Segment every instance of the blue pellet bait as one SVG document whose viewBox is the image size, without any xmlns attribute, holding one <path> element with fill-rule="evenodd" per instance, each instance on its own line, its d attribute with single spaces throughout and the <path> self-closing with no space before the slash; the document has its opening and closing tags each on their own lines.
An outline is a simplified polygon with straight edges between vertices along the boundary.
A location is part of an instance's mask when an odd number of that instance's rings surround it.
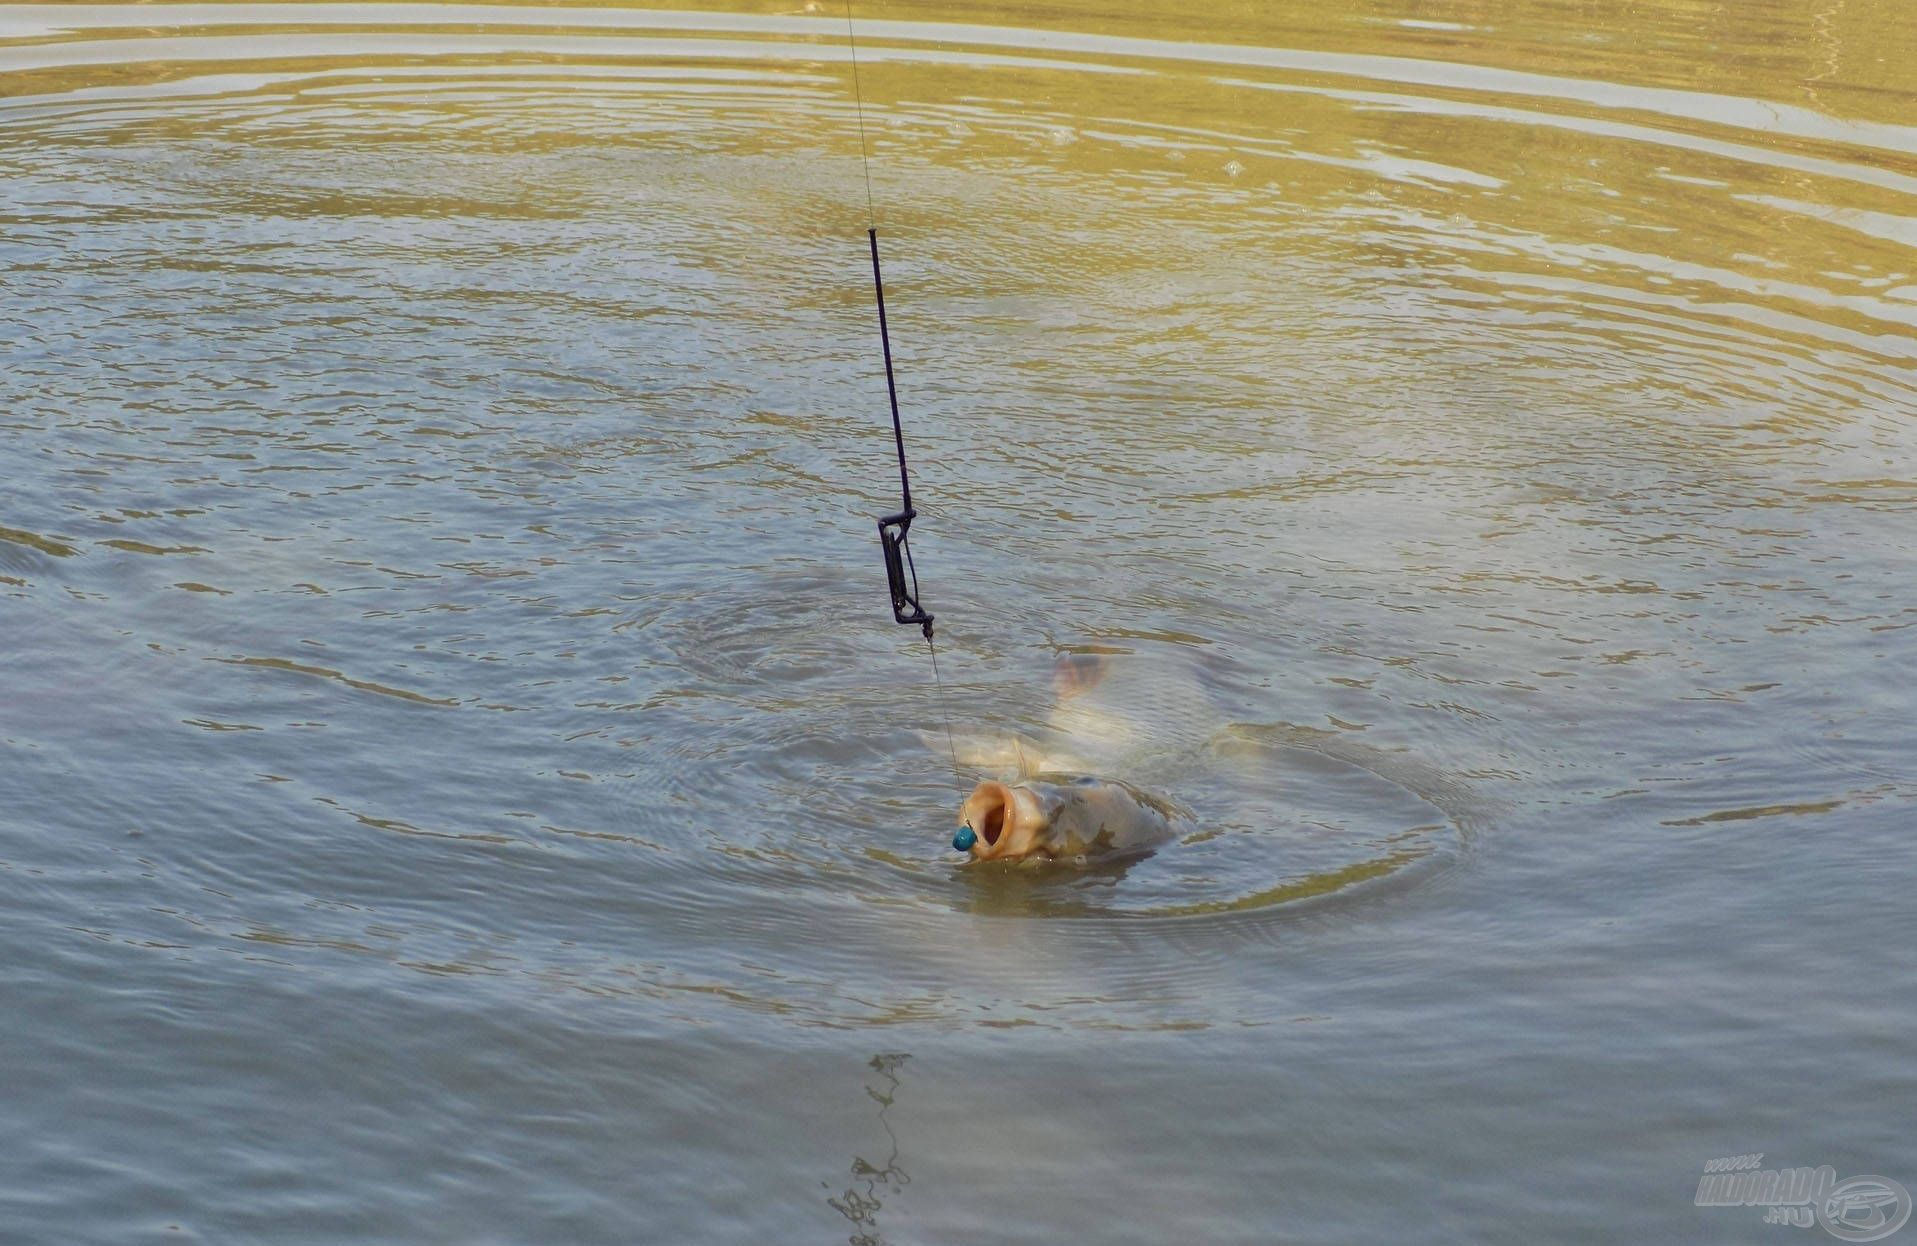
<svg viewBox="0 0 1917 1246">
<path fill-rule="evenodd" d="M 961 827 L 952 840 L 952 845 L 955 851 L 962 853 L 969 853 L 977 841 L 977 834 L 969 824 L 968 824 Z"/>
</svg>

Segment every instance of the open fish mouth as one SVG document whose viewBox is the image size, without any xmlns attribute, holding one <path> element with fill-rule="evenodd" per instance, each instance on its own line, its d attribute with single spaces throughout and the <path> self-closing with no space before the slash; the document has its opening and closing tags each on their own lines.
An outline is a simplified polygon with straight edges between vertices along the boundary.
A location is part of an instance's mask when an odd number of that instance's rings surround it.
<svg viewBox="0 0 1917 1246">
<path fill-rule="evenodd" d="M 966 850 L 976 859 L 1013 858 L 1029 855 L 1045 842 L 1051 827 L 1049 806 L 1055 803 L 1046 800 L 1029 785 L 988 780 L 980 782 L 961 807 L 959 820 L 974 832 L 975 840 Z"/>
<path fill-rule="evenodd" d="M 1011 793 L 1003 783 L 987 783 L 980 786 L 967 805 L 966 825 L 970 826 L 988 849 L 999 844 L 1009 815 L 1013 815 Z"/>
</svg>

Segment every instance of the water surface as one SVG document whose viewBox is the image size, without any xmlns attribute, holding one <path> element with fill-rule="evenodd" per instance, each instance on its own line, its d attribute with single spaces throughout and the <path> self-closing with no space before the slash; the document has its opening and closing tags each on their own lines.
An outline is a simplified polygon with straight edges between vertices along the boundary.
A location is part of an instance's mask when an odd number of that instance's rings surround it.
<svg viewBox="0 0 1917 1246">
<path fill-rule="evenodd" d="M 866 261 L 867 187 L 842 14 L 835 6 L 27 5 L 0 9 L 0 952 L 4 1222 L 25 1241 L 1497 1241 L 1749 1241 L 1762 1212 L 1691 1206 L 1705 1161 L 1740 1153 L 1917 1183 L 1910 1126 L 1917 609 L 1917 17 L 1898 4 L 1230 6 L 1218 13 L 1071 3 L 860 4 L 859 78 L 918 507 L 914 540 L 954 730 L 991 739 L 1042 731 L 1060 655 L 1110 655 L 1132 777 L 1191 808 L 1198 831 L 1147 861 L 1071 874 L 966 870 L 945 847 L 959 790 L 925 642 L 888 620 L 871 519 L 897 503 Z"/>
</svg>

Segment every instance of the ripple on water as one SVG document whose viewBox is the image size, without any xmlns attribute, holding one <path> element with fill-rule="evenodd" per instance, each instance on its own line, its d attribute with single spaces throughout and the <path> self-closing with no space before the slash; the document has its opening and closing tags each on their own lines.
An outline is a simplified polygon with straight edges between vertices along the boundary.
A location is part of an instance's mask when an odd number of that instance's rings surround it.
<svg viewBox="0 0 1917 1246">
<path fill-rule="evenodd" d="M 120 793 L 52 794 L 108 766 L 88 739 L 146 749 L 153 876 L 168 916 L 122 912 L 123 933 L 242 943 L 286 966 L 319 956 L 820 1024 L 1200 1025 L 1265 1017 L 1242 946 L 1364 916 L 1469 856 L 1499 821 L 1472 781 L 1599 771 L 1615 790 L 1657 774 L 1665 745 L 1618 706 L 1744 687 L 1798 660 L 1780 637 L 1816 626 L 1864 664 L 1909 622 L 1874 596 L 1904 553 L 1850 517 L 1908 511 L 1917 128 L 1776 100 L 1451 61 L 1471 30 L 1406 23 L 1390 55 L 898 21 L 866 22 L 865 90 L 912 438 L 949 700 L 962 730 L 1028 734 L 1047 718 L 1043 661 L 1060 648 L 1192 657 L 1215 721 L 1160 688 L 1154 782 L 1195 812 L 1199 829 L 1151 858 L 1085 871 L 968 869 L 941 851 L 955 799 L 920 641 L 882 622 L 868 517 L 890 507 L 856 231 L 865 195 L 840 22 L 820 16 L 408 5 L 15 7 L 0 13 L 0 156 L 16 354 L 0 392 L 24 479 L 0 512 L 0 583 L 62 662 L 24 687 L 44 711 L 5 737 L 33 750 L 48 817 L 120 825 Z M 1891 691 L 1853 716 L 1755 740 L 1819 771 L 1902 784 L 1908 703 Z M 1699 823 L 1829 802 L 1749 797 L 1698 781 Z M 1805 569 L 1839 532 L 1855 581 Z M 93 704 L 60 695 L 74 671 L 95 679 Z"/>
</svg>

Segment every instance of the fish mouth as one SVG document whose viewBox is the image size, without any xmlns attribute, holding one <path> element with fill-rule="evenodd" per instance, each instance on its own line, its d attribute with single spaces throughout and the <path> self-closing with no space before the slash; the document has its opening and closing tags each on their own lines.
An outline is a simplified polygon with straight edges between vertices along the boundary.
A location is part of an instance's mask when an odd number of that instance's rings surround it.
<svg viewBox="0 0 1917 1246">
<path fill-rule="evenodd" d="M 1008 818 L 1014 814 L 1012 796 L 1005 784 L 993 782 L 980 783 L 966 804 L 966 820 L 988 848 L 996 847 L 1005 829 Z"/>
<path fill-rule="evenodd" d="M 960 809 L 961 820 L 973 829 L 978 838 L 971 851 L 977 857 L 1017 854 L 1022 843 L 1028 846 L 1044 819 L 1031 799 L 1020 800 L 1018 792 L 1002 781 L 981 781 Z"/>
</svg>

